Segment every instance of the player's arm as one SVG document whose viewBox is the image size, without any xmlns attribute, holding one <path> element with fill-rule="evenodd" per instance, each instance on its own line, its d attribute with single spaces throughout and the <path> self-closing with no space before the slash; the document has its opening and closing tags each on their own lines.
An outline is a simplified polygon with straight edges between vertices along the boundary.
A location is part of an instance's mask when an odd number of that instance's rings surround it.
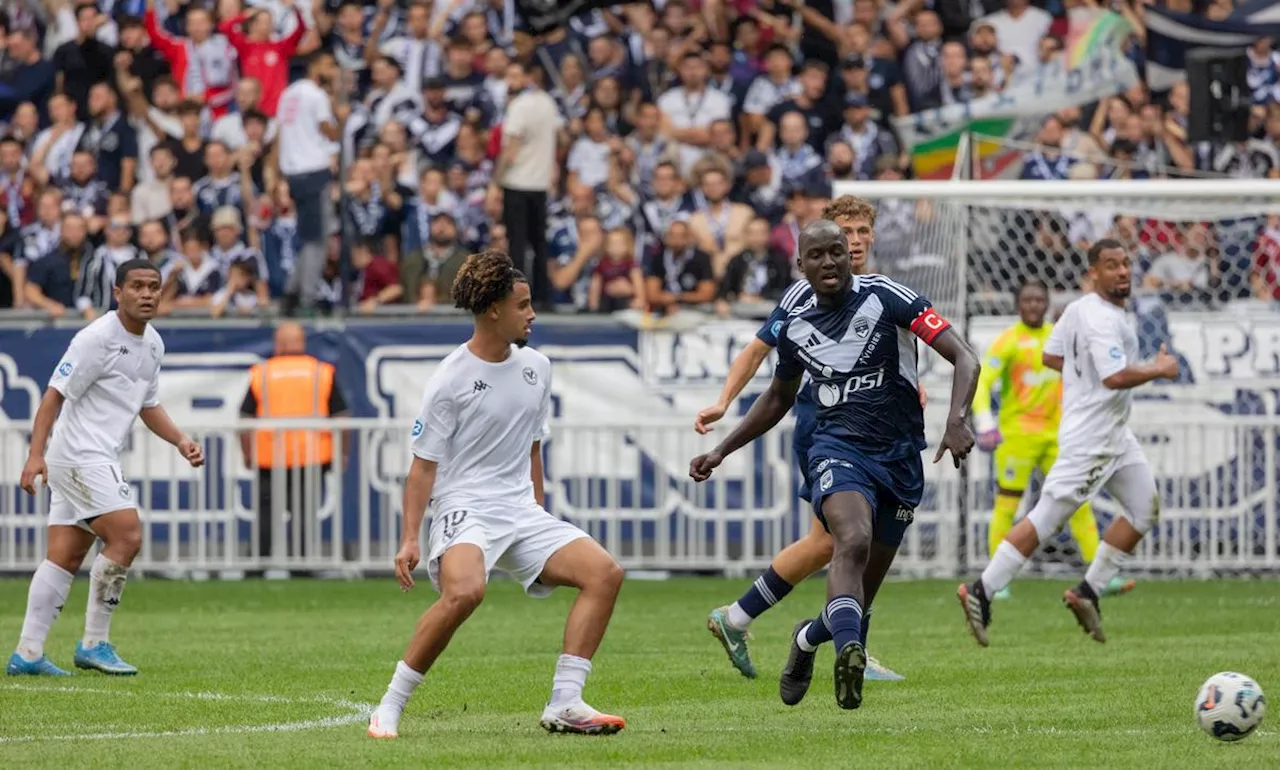
<svg viewBox="0 0 1280 770">
<path fill-rule="evenodd" d="M 1065 349 L 1066 324 L 1059 323 L 1054 325 L 1049 338 L 1046 342 L 1042 352 L 1042 363 L 1045 367 L 1061 373 L 1063 369 L 1065 354 Z"/>
<path fill-rule="evenodd" d="M 756 336 L 750 342 L 733 360 L 724 385 L 716 403 L 701 410 L 695 420 L 695 430 L 702 435 L 710 431 L 710 425 L 723 418 L 729 407 L 753 378 L 764 361 L 773 349 L 773 345 Z"/>
<path fill-rule="evenodd" d="M 954 368 L 949 415 L 944 434 L 934 459 L 936 464 L 947 451 L 951 451 L 956 468 L 972 448 L 975 442 L 969 419 L 981 369 L 977 355 L 972 348 L 932 306 L 927 299 L 900 285 L 892 284 L 881 295 L 900 326 L 904 326 L 951 363 Z"/>
<path fill-rule="evenodd" d="M 992 411 L 992 393 L 1005 366 L 1007 356 L 1010 346 L 1006 345 L 1006 337 L 1003 333 L 992 344 L 984 357 L 984 364 L 978 379 L 972 408 L 976 430 L 979 434 L 988 435 L 998 430 Z"/>
<path fill-rule="evenodd" d="M 21 488 L 30 494 L 35 495 L 35 480 L 37 476 L 47 478 L 47 467 L 44 461 L 45 452 L 51 432 L 65 400 L 65 396 L 51 385 L 46 391 L 41 401 L 33 422 L 28 458 L 21 473 L 20 484 Z"/>
<path fill-rule="evenodd" d="M 1167 353 L 1166 347 L 1162 345 L 1154 361 L 1147 363 L 1129 363 L 1123 341 L 1122 321 L 1111 318 L 1085 317 L 1083 325 L 1083 334 L 1075 333 L 1069 344 L 1073 345 L 1073 357 L 1087 355 L 1091 360 L 1104 387 L 1113 390 L 1125 390 L 1137 387 L 1160 378 L 1176 378 L 1178 374 L 1178 360 Z"/>
<path fill-rule="evenodd" d="M 712 452 L 697 457 L 691 462 L 690 475 L 695 481 L 702 481 L 709 477 L 714 469 L 730 454 L 772 429 L 792 407 L 802 380 L 803 367 L 795 358 L 781 351 L 774 377 L 769 386 L 756 400 L 744 418 Z"/>
<path fill-rule="evenodd" d="M 544 468 L 541 449 L 542 443 L 550 437 L 549 419 L 551 415 L 552 375 L 549 365 L 543 374 L 543 385 L 544 389 L 540 405 L 538 419 L 538 428 L 532 444 L 530 457 L 531 477 L 535 501 L 540 506 L 545 509 L 544 478 Z"/>
<path fill-rule="evenodd" d="M 535 500 L 539 506 L 545 508 L 544 481 L 544 469 L 541 449 L 542 441 L 535 441 L 532 446 L 531 451 L 531 474 Z"/>
<path fill-rule="evenodd" d="M 1180 371 L 1177 358 L 1168 353 L 1166 346 L 1162 344 L 1159 352 L 1153 361 L 1146 363 L 1126 365 L 1121 369 L 1102 378 L 1102 384 L 1110 390 L 1125 390 L 1137 387 L 1157 379 L 1175 379 Z M 1114 369 L 1115 362 L 1112 353 L 1108 353 L 1107 363 L 1112 365 L 1108 368 Z M 1121 353 L 1120 363 L 1124 363 L 1122 348 L 1111 348 Z M 1099 365 L 1098 356 L 1094 354 L 1095 365 Z M 1105 370 L 1099 367 L 1100 375 Z"/>
<path fill-rule="evenodd" d="M 411 449 L 413 458 L 405 479 L 402 500 L 402 527 L 401 548 L 395 559 L 396 574 L 403 591 L 412 588 L 414 583 L 411 573 L 420 560 L 420 533 L 423 520 L 434 489 L 439 463 L 449 451 L 449 443 L 457 424 L 456 410 L 448 379 L 438 373 L 428 382 L 420 415 L 413 425 Z"/>
</svg>

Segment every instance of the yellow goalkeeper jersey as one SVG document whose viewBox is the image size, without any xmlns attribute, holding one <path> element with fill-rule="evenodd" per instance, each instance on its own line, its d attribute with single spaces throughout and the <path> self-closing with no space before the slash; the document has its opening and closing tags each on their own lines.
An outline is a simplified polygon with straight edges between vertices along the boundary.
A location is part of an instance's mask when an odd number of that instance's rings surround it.
<svg viewBox="0 0 1280 770">
<path fill-rule="evenodd" d="M 998 383 L 1000 398 L 998 427 L 1006 438 L 1016 435 L 1037 436 L 1056 433 L 1061 414 L 1062 381 L 1059 373 L 1045 366 L 1042 361 L 1042 353 L 1053 327 L 1046 322 L 1038 329 L 1029 327 L 1020 321 L 999 335 L 986 353 L 972 410 L 979 425 L 991 422 L 992 391 Z"/>
</svg>

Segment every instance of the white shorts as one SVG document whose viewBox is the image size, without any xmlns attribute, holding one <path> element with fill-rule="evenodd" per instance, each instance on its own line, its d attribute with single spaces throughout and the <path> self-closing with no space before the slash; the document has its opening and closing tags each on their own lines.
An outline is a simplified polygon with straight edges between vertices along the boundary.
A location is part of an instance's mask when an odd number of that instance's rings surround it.
<svg viewBox="0 0 1280 770">
<path fill-rule="evenodd" d="M 1090 500 L 1105 488 L 1120 504 L 1131 520 L 1144 517 L 1150 518 L 1157 500 L 1155 480 L 1147 459 L 1136 438 L 1130 433 L 1124 446 L 1119 453 L 1102 455 L 1060 454 L 1045 479 L 1040 498 L 1032 513 L 1037 513 L 1041 522 L 1057 522 L 1056 527 L 1061 527 L 1083 503 Z"/>
<path fill-rule="evenodd" d="M 554 588 L 536 582 L 551 556 L 570 542 L 589 536 L 579 528 L 551 515 L 540 506 L 530 502 L 526 507 L 455 510 L 433 515 L 429 536 L 428 573 L 433 586 L 439 591 L 440 559 L 448 549 L 461 544 L 473 544 L 483 551 L 487 581 L 490 572 L 495 568 L 507 573 L 520 582 L 529 596 L 541 598 L 549 595 Z"/>
<path fill-rule="evenodd" d="M 137 508 L 132 487 L 125 481 L 120 466 L 115 464 L 70 467 L 49 464 L 46 482 L 51 491 L 48 526 L 76 526 L 92 531 L 86 522 L 107 513 Z"/>
</svg>

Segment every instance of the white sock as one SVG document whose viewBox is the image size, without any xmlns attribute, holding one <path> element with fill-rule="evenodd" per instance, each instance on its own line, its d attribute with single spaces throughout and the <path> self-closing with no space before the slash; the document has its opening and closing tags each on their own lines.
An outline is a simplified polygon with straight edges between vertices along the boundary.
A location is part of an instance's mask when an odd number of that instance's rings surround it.
<svg viewBox="0 0 1280 770">
<path fill-rule="evenodd" d="M 735 602 L 728 607 L 726 621 L 729 626 L 740 631 L 745 631 L 749 626 L 753 619 L 740 605 L 736 600 Z"/>
<path fill-rule="evenodd" d="M 592 669 L 592 664 L 589 659 L 567 654 L 561 654 L 558 659 L 553 680 L 553 689 L 548 706 L 561 707 L 579 703 L 582 699 L 582 692 L 588 676 Z"/>
<path fill-rule="evenodd" d="M 26 611 L 17 652 L 25 661 L 34 662 L 43 656 L 43 645 L 68 596 L 74 575 L 48 560 L 44 560 L 35 571 L 30 584 Z"/>
<path fill-rule="evenodd" d="M 127 577 L 128 569 L 99 553 L 94 560 L 90 573 L 90 589 L 86 614 L 84 637 L 82 643 L 86 649 L 90 649 L 100 642 L 109 640 L 109 632 L 112 615 L 119 603 Z"/>
<path fill-rule="evenodd" d="M 798 633 L 796 639 L 797 646 L 803 651 L 809 653 L 815 652 L 817 647 L 807 642 L 807 634 L 810 624 L 806 624 Z"/>
<path fill-rule="evenodd" d="M 424 678 L 423 674 L 414 670 L 402 660 L 398 662 L 392 679 L 380 703 L 380 708 L 385 707 L 394 708 L 397 714 L 403 710 L 414 691 L 422 682 Z"/>
<path fill-rule="evenodd" d="M 1027 558 L 1020 553 L 1013 544 L 1006 540 L 1001 542 L 990 562 L 981 575 L 981 580 L 988 600 L 1009 584 L 1025 565 Z"/>
<path fill-rule="evenodd" d="M 1118 575 L 1124 564 L 1129 558 L 1129 554 L 1103 541 L 1099 546 L 1094 560 L 1090 565 L 1085 576 L 1085 580 L 1094 591 L 1097 596 L 1102 596 L 1103 592 L 1112 579 Z"/>
</svg>

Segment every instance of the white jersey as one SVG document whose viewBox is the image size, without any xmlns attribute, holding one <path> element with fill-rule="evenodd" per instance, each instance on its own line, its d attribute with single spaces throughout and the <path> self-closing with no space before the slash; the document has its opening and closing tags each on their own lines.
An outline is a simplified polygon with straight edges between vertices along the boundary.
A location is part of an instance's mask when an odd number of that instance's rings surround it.
<svg viewBox="0 0 1280 770">
<path fill-rule="evenodd" d="M 1068 305 L 1060 320 L 1056 324 L 1044 348 L 1044 353 L 1063 357 L 1063 391 L 1062 416 L 1059 431 L 1060 454 L 1114 455 L 1125 451 L 1131 433 L 1128 427 L 1133 397 L 1132 389 L 1116 390 L 1105 387 L 1103 380 L 1121 371 L 1138 360 L 1138 340 L 1124 310 L 1091 292 Z"/>
<path fill-rule="evenodd" d="M 510 357 L 498 364 L 479 359 L 463 344 L 443 360 L 426 385 L 421 412 L 413 427 L 412 452 L 416 457 L 439 463 L 431 504 L 437 514 L 472 507 L 519 509 L 514 504 L 535 501 L 531 473 L 531 446 L 547 437 L 551 395 L 551 370 L 549 358 L 533 349 L 512 346 Z"/>
<path fill-rule="evenodd" d="M 66 400 L 56 422 L 46 454 L 47 464 L 65 466 L 87 466 L 117 463 L 134 421 L 142 408 L 158 406 L 158 384 L 164 345 L 159 333 L 149 324 L 141 336 L 133 335 L 125 329 L 117 313 L 111 312 L 94 321 L 76 334 L 50 379 L 49 387 L 61 393 Z"/>
</svg>

